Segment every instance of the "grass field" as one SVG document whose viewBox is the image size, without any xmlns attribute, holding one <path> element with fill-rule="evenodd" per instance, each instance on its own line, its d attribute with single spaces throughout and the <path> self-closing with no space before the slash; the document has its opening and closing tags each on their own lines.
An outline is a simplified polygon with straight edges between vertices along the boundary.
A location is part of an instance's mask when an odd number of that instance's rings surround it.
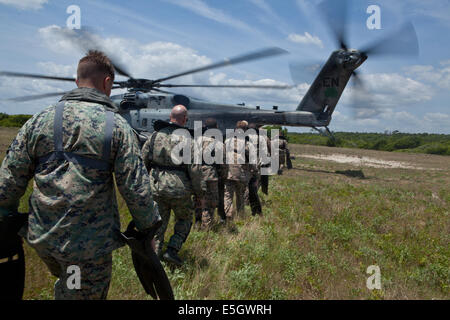
<svg viewBox="0 0 450 320">
<path fill-rule="evenodd" d="M 294 168 L 281 175 L 270 178 L 269 196 L 262 195 L 264 206 L 263 217 L 252 217 L 247 206 L 245 216 L 237 217 L 237 231 L 219 227 L 210 232 L 192 230 L 179 256 L 187 261 L 182 268 L 166 268 L 177 299 L 450 299 L 450 156 L 396 153 L 368 150 L 333 148 L 303 145 L 290 145 Z M 108 299 L 148 299 L 137 278 L 132 265 L 129 249 L 125 247 L 114 252 L 113 277 Z M 51 299 L 54 280 L 32 249 L 26 246 L 27 271 L 25 299 Z M 343 156 L 364 157 L 410 164 L 415 169 L 375 167 L 307 158 L 302 155 L 319 155 L 334 157 L 338 154 Z M 371 265 L 378 265 L 381 271 L 381 290 L 368 290 L 366 268 Z M 0 128 L 0 159 L 18 129 Z M 122 199 L 119 199 L 123 227 L 131 219 Z M 30 193 L 30 187 L 21 202 L 21 210 L 27 210 L 26 198 Z M 171 235 L 174 226 L 172 220 L 167 235 Z"/>
</svg>

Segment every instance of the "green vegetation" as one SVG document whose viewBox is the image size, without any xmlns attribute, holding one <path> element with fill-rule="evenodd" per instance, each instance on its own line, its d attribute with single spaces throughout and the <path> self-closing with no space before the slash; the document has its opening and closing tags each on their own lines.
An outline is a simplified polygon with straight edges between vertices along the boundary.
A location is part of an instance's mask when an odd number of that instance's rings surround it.
<svg viewBox="0 0 450 320">
<path fill-rule="evenodd" d="M 3 127 L 22 127 L 25 122 L 33 116 L 29 115 L 9 115 L 4 113 L 0 113 L 0 126 Z"/>
<path fill-rule="evenodd" d="M 434 154 L 445 155 L 450 155 L 450 135 L 440 134 L 429 134 L 425 133 L 419 134 L 412 134 L 395 132 L 391 134 L 371 133 L 333 132 L 334 138 L 324 136 L 317 133 L 296 133 L 290 132 L 287 134 L 289 143 L 298 144 L 305 144 L 326 146 L 333 147 L 339 147 L 356 148 L 376 150 Z"/>
<path fill-rule="evenodd" d="M 420 170 L 410 169 L 358 167 L 361 174 L 353 174 L 355 167 L 335 162 L 297 157 L 293 160 L 294 169 L 270 178 L 269 196 L 260 194 L 263 200 L 263 216 L 252 217 L 247 206 L 245 215 L 236 218 L 236 230 L 217 226 L 213 231 L 207 232 L 193 228 L 180 254 L 186 263 L 180 268 L 165 266 L 177 299 L 450 299 L 450 158 L 399 153 L 377 153 L 377 157 L 413 162 L 416 157 Z M 134 271 L 128 247 L 123 247 L 113 253 L 113 274 L 108 299 L 151 299 L 144 291 Z M 54 279 L 32 248 L 25 244 L 26 266 L 25 299 L 52 299 Z M 370 290 L 366 287 L 367 269 L 371 265 L 379 265 L 381 272 L 381 290 Z M 0 161 L 18 130 L 11 128 L 0 128 Z M 292 155 L 304 153 L 313 154 L 332 152 L 326 147 L 291 144 Z M 119 195 L 118 202 L 123 230 L 131 218 L 126 205 Z M 26 193 L 21 199 L 19 210 L 25 213 L 28 209 L 28 198 L 32 190 L 31 181 Z M 344 149 L 342 152 L 363 154 L 370 151 Z M 169 224 L 166 240 L 173 233 L 173 217 Z"/>
</svg>

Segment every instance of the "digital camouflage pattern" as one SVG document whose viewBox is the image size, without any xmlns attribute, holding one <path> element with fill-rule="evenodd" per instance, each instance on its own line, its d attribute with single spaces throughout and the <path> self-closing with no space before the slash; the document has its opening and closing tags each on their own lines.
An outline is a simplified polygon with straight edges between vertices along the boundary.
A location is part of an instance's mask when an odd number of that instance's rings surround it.
<svg viewBox="0 0 450 320">
<path fill-rule="evenodd" d="M 20 233 L 32 247 L 41 252 L 48 252 L 56 259 L 63 261 L 85 261 L 102 256 L 123 245 L 120 236 L 120 223 L 112 172 L 88 168 L 66 160 L 56 160 L 37 165 L 37 159 L 55 150 L 53 133 L 55 106 L 50 106 L 27 121 L 21 129 L 9 148 L 0 170 L 0 207 L 15 211 L 30 179 L 34 177 L 33 192 L 29 200 L 30 206 L 28 226 L 23 228 Z M 125 200 L 138 229 L 143 230 L 149 228 L 160 218 L 149 188 L 149 177 L 140 154 L 137 138 L 128 123 L 120 115 L 115 114 L 115 125 L 112 136 L 110 160 L 119 192 Z M 65 151 L 97 159 L 101 158 L 103 144 L 106 109 L 112 109 L 113 105 L 107 96 L 94 89 L 80 88 L 74 90 L 62 98 L 66 101 L 63 116 L 63 147 Z M 77 100 L 81 97 L 89 95 L 89 102 Z M 94 102 L 97 96 L 99 102 Z"/>
<path fill-rule="evenodd" d="M 146 166 L 150 173 L 150 183 L 153 196 L 173 198 L 185 198 L 193 193 L 193 188 L 189 172 L 191 167 L 187 164 L 174 164 L 172 157 L 172 150 L 178 145 L 185 143 L 189 144 L 189 149 L 192 150 L 192 141 L 188 141 L 186 136 L 182 134 L 173 133 L 175 130 L 183 128 L 173 125 L 168 125 L 160 130 L 152 132 L 152 136 L 157 135 L 154 141 L 153 151 L 152 155 L 150 148 L 151 137 L 148 138 L 142 149 L 142 156 Z M 165 169 L 160 167 L 169 167 L 172 169 Z"/>
<path fill-rule="evenodd" d="M 202 192 L 197 198 L 195 211 L 196 213 L 196 221 L 201 221 L 202 228 L 208 228 L 212 226 L 213 220 L 214 212 L 218 205 L 219 199 L 219 178 L 224 175 L 224 170 L 226 170 L 226 165 L 222 164 L 206 164 L 204 160 L 202 164 L 193 164 L 194 172 L 193 179 L 198 179 L 202 184 L 202 189 L 207 190 L 206 192 Z M 206 136 L 202 136 L 195 139 L 195 146 L 201 151 L 203 155 L 208 155 L 214 158 L 215 153 L 224 155 L 224 150 L 223 143 L 211 137 Z"/>
<path fill-rule="evenodd" d="M 236 195 L 236 207 L 238 214 L 243 214 L 245 209 L 245 201 L 244 197 L 251 175 L 252 170 L 255 166 L 248 163 L 249 147 L 247 142 L 245 141 L 244 152 L 239 152 L 238 137 L 232 137 L 225 140 L 225 148 L 226 148 L 228 168 L 227 177 L 224 183 L 224 209 L 226 218 L 231 220 L 235 215 L 233 207 L 233 196 Z M 233 159 L 233 163 L 229 163 L 229 159 Z"/>
<path fill-rule="evenodd" d="M 280 137 L 279 140 L 279 165 L 280 169 L 284 169 L 286 166 L 286 149 L 288 148 L 288 144 L 287 141 L 284 137 Z"/>
<path fill-rule="evenodd" d="M 236 210 L 239 215 L 243 215 L 245 211 L 245 203 L 244 196 L 245 190 L 248 186 L 248 182 L 245 182 L 233 180 L 226 180 L 224 186 L 224 208 L 225 214 L 227 219 L 232 220 L 236 215 L 233 206 L 233 199 L 234 193 L 236 196 Z"/>
<path fill-rule="evenodd" d="M 179 252 L 191 229 L 194 212 L 194 207 L 192 197 L 194 192 L 198 195 L 202 194 L 206 192 L 206 185 L 194 177 L 199 177 L 198 166 L 192 165 L 193 157 L 193 143 L 188 131 L 178 125 L 166 122 L 165 126 L 153 132 L 142 148 L 142 154 L 146 166 L 150 171 L 150 183 L 153 195 L 158 204 L 159 210 L 162 220 L 162 225 L 155 234 L 156 251 L 160 255 L 164 244 L 164 237 L 170 217 L 171 210 L 174 210 L 175 220 L 174 233 L 169 241 L 168 246 Z M 191 151 L 190 164 L 174 163 L 172 156 L 173 149 L 185 144 L 187 150 Z M 153 135 L 155 135 L 154 140 L 153 150 L 151 150 L 151 143 Z M 182 156 L 179 152 L 180 160 Z"/>
<path fill-rule="evenodd" d="M 109 286 L 111 280 L 112 266 L 112 254 L 110 253 L 92 260 L 80 262 L 76 265 L 80 268 L 80 289 L 71 289 L 66 285 L 69 277 L 72 275 L 67 272 L 67 269 L 73 264 L 53 258 L 51 254 L 47 254 L 40 252 L 37 253 L 47 266 L 53 276 L 58 278 L 54 286 L 54 295 L 56 300 L 103 300 L 107 298 Z"/>
<path fill-rule="evenodd" d="M 155 245 L 157 254 L 161 253 L 163 248 L 165 235 L 170 218 L 170 213 L 172 209 L 175 217 L 174 233 L 170 239 L 167 246 L 176 250 L 179 251 L 186 240 L 192 226 L 192 220 L 194 208 L 192 198 L 189 196 L 184 198 L 172 198 L 154 197 L 158 204 L 159 210 L 162 220 L 162 224 L 155 235 Z"/>
<path fill-rule="evenodd" d="M 245 144 L 244 154 L 238 150 L 239 146 L 237 137 L 232 137 L 225 140 L 225 145 L 227 164 L 228 168 L 226 180 L 239 181 L 243 183 L 248 183 L 250 176 L 250 172 L 251 168 L 248 162 L 248 157 L 249 151 L 248 144 L 244 142 Z"/>
</svg>

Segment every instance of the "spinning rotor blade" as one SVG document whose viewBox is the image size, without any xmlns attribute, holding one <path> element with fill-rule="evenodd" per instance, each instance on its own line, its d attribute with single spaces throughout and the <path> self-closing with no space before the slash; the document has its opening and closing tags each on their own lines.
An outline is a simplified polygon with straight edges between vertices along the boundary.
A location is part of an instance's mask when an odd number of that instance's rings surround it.
<svg viewBox="0 0 450 320">
<path fill-rule="evenodd" d="M 290 62 L 289 66 L 292 82 L 297 85 L 299 84 L 306 83 L 311 84 L 315 78 L 319 73 L 325 63 L 324 61 L 317 61 L 308 63 L 296 62 Z"/>
<path fill-rule="evenodd" d="M 350 107 L 353 109 L 353 119 L 366 119 L 370 118 L 378 113 L 377 109 L 365 82 L 361 77 L 359 72 L 353 71 L 352 75 L 353 87 Z"/>
<path fill-rule="evenodd" d="M 53 80 L 68 81 L 75 82 L 76 78 L 62 77 L 50 76 L 34 74 L 22 73 L 16 72 L 12 72 L 0 71 L 0 76 L 7 76 L 18 77 L 31 78 L 44 79 Z"/>
<path fill-rule="evenodd" d="M 153 82 L 157 83 L 182 76 L 199 72 L 213 69 L 229 65 L 232 65 L 254 60 L 256 60 L 264 58 L 288 53 L 287 51 L 277 47 L 271 47 L 255 52 L 243 55 L 237 57 L 224 59 L 224 61 L 201 67 L 184 72 L 173 75 L 155 80 Z"/>
<path fill-rule="evenodd" d="M 17 97 L 13 98 L 5 99 L 3 99 L 9 101 L 22 102 L 27 101 L 40 99 L 44 98 L 57 96 L 61 96 L 71 91 L 67 91 L 65 92 L 56 92 L 43 94 L 26 96 Z"/>
<path fill-rule="evenodd" d="M 21 102 L 35 100 L 44 98 L 57 96 L 61 96 L 65 94 L 71 92 L 69 91 L 65 91 L 63 92 L 55 92 L 42 94 L 36 95 L 23 96 L 19 97 L 4 99 L 2 100 L 8 101 Z M 112 87 L 112 90 L 122 88 L 120 87 Z"/>
<path fill-rule="evenodd" d="M 178 95 L 177 94 L 177 93 L 172 92 L 164 90 L 153 88 L 152 89 L 152 90 L 163 93 L 168 94 Z"/>
<path fill-rule="evenodd" d="M 318 10 L 319 10 L 333 35 L 338 46 L 342 49 L 347 50 L 349 46 L 348 41 L 346 26 L 347 26 L 348 0 L 341 1 L 331 0 L 325 0 L 316 6 Z"/>
<path fill-rule="evenodd" d="M 396 31 L 392 33 L 386 37 L 375 42 L 360 51 L 368 55 L 394 55 L 396 54 L 417 56 L 419 52 L 419 48 L 417 36 L 415 29 L 411 22 L 407 22 L 401 27 Z"/>
<path fill-rule="evenodd" d="M 264 89 L 289 89 L 293 88 L 293 86 L 285 85 L 186 85 L 166 84 L 162 84 L 158 86 L 161 87 L 192 87 L 217 88 L 245 88 Z"/>
<path fill-rule="evenodd" d="M 101 38 L 94 33 L 91 28 L 84 27 L 81 29 L 58 29 L 54 31 L 60 36 L 67 40 L 76 44 L 81 50 L 86 52 L 86 53 L 90 50 L 98 50 L 103 52 L 107 55 L 114 67 L 114 68 L 118 74 L 129 78 L 133 78 L 132 77 L 125 67 L 118 63 L 116 58 L 115 60 L 112 55 L 99 45 L 99 41 Z"/>
</svg>

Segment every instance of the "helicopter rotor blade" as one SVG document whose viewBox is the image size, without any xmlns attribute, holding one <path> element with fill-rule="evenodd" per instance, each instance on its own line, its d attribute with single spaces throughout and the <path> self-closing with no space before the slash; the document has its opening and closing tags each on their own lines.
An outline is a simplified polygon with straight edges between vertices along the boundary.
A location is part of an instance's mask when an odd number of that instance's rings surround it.
<svg viewBox="0 0 450 320">
<path fill-rule="evenodd" d="M 288 85 L 187 85 L 167 84 L 160 84 L 159 87 L 167 87 L 171 88 L 182 87 L 188 87 L 195 88 L 199 87 L 204 88 L 240 88 L 261 89 L 289 89 L 294 88 L 294 86 Z"/>
<path fill-rule="evenodd" d="M 314 61 L 306 63 L 295 61 L 297 62 L 290 62 L 289 67 L 291 78 L 294 84 L 298 85 L 304 83 L 312 83 L 315 78 L 319 73 L 326 61 Z"/>
<path fill-rule="evenodd" d="M 241 63 L 260 59 L 273 56 L 289 53 L 285 50 L 277 47 L 271 47 L 254 52 L 242 55 L 232 58 L 227 58 L 223 61 L 211 64 L 206 66 L 193 69 L 180 73 L 166 77 L 155 80 L 154 82 L 157 83 L 171 79 L 172 79 L 186 75 L 208 70 L 211 70 L 217 68 Z"/>
<path fill-rule="evenodd" d="M 346 50 L 349 48 L 348 42 L 347 27 L 348 19 L 347 21 L 348 7 L 348 0 L 341 1 L 329 0 L 325 0 L 317 5 L 317 9 L 318 9 L 329 28 L 339 48 Z"/>
<path fill-rule="evenodd" d="M 100 46 L 99 41 L 100 38 L 96 38 L 96 35 L 92 28 L 84 26 L 80 29 L 58 29 L 58 31 L 54 30 L 60 36 L 67 40 L 76 44 L 80 49 L 86 53 L 90 50 L 98 50 L 104 52 L 108 57 L 113 65 L 114 68 L 118 74 L 129 78 L 133 78 L 123 65 L 117 62 L 117 61 L 111 53 L 106 51 L 103 47 Z"/>
<path fill-rule="evenodd" d="M 379 113 L 374 101 L 367 87 L 366 83 L 361 77 L 360 73 L 357 71 L 353 71 L 352 75 L 352 79 L 353 87 L 350 105 L 353 115 L 353 119 L 368 119 Z"/>
<path fill-rule="evenodd" d="M 177 93 L 172 92 L 164 90 L 153 88 L 151 90 L 162 93 L 169 94 L 177 95 Z"/>
<path fill-rule="evenodd" d="M 46 76 L 47 75 L 32 74 L 16 72 L 14 72 L 0 71 L 0 76 L 22 77 L 27 78 L 33 78 L 42 79 L 53 80 L 66 81 L 75 82 L 75 78 L 66 77 Z"/>
<path fill-rule="evenodd" d="M 364 53 L 369 56 L 378 55 L 406 55 L 417 56 L 419 52 L 419 47 L 417 35 L 414 27 L 411 22 L 406 22 L 397 30 L 385 37 L 376 41 L 371 44 L 360 50 L 363 54 Z"/>
<path fill-rule="evenodd" d="M 23 96 L 11 98 L 3 99 L 1 100 L 6 101 L 22 102 L 40 99 L 44 98 L 57 96 L 61 96 L 67 93 L 72 92 L 70 91 L 64 91 L 62 92 L 54 92 L 36 95 Z M 121 87 L 118 86 L 114 87 L 113 85 L 112 90 L 116 89 L 120 89 Z"/>
<path fill-rule="evenodd" d="M 35 95 L 24 96 L 12 98 L 4 99 L 2 100 L 18 102 L 22 102 L 40 99 L 44 98 L 57 96 L 61 96 L 71 91 L 66 91 L 64 92 L 55 92 L 43 94 Z"/>
</svg>

